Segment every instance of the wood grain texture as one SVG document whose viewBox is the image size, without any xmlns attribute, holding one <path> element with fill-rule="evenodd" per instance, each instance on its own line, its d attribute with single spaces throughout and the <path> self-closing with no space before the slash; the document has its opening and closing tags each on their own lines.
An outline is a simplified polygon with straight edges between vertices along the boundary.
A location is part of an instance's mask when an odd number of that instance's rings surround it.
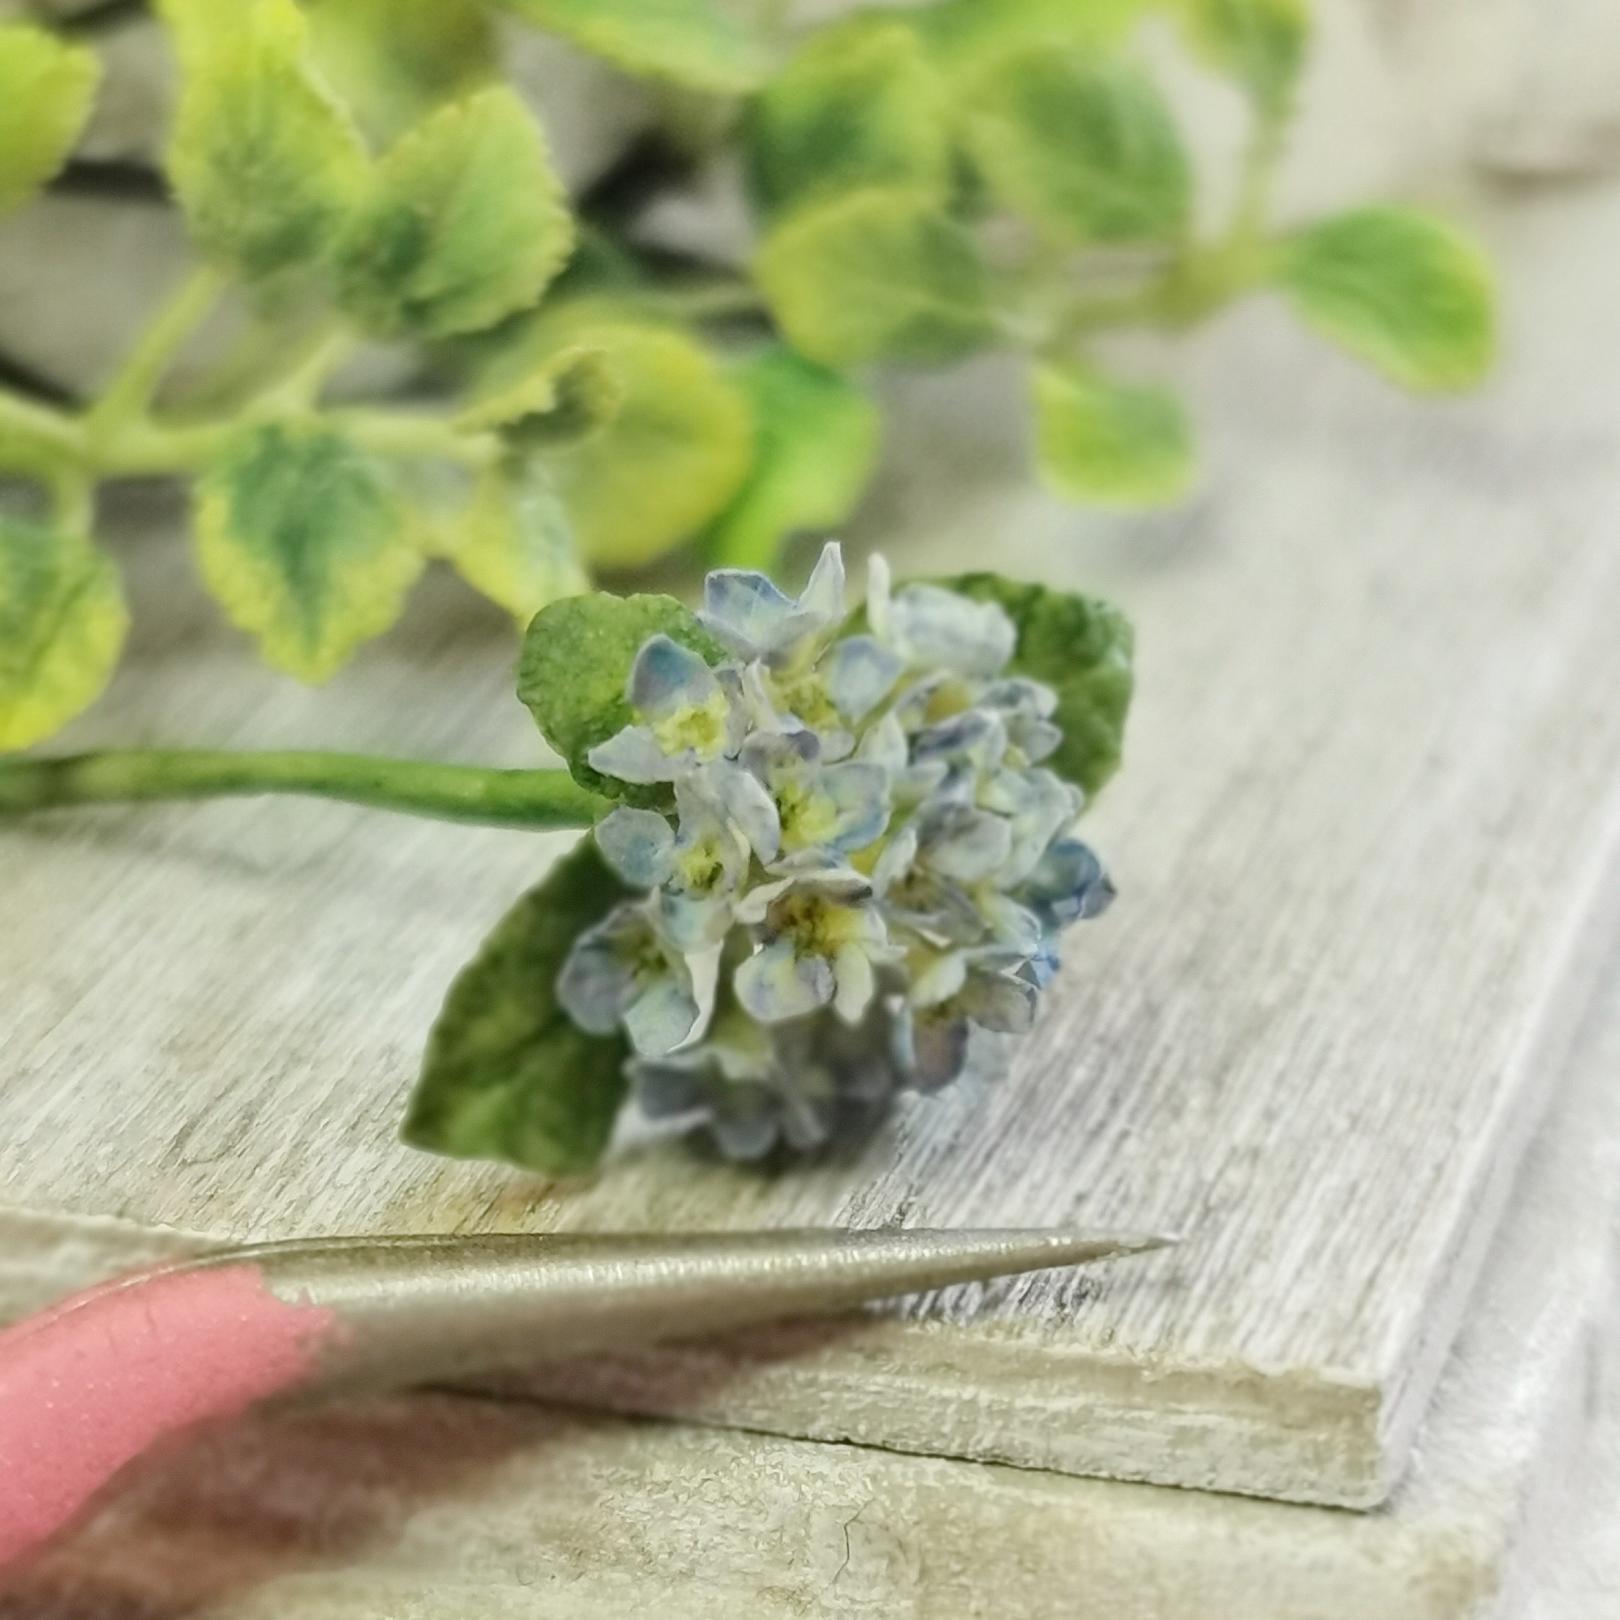
<svg viewBox="0 0 1620 1620">
<path fill-rule="evenodd" d="M 1043 1024 L 1000 1086 L 915 1104 L 865 1147 L 778 1178 L 706 1165 L 666 1146 L 628 1150 L 594 1185 L 567 1187 L 408 1153 L 393 1138 L 425 1030 L 452 972 L 559 841 L 390 822 L 338 807 L 277 802 L 52 818 L 0 830 L 6 1054 L 0 1109 L 0 1190 L 14 1204 L 227 1234 L 899 1221 L 1173 1226 L 1192 1234 L 1180 1250 L 1127 1265 L 942 1298 L 817 1334 L 765 1335 L 737 1354 L 672 1356 L 574 1371 L 565 1394 L 787 1433 L 1366 1507 L 1396 1479 L 1565 1033 L 1553 988 L 1579 982 L 1578 928 L 1600 892 L 1620 781 L 1620 557 L 1615 446 L 1620 317 L 1601 269 L 1617 236 L 1614 203 L 1520 208 L 1501 228 L 1514 304 L 1505 373 L 1484 397 L 1451 407 L 1408 405 L 1256 307 L 1207 337 L 1187 366 L 1214 468 L 1203 497 L 1178 515 L 1125 521 L 1057 509 L 1011 485 L 987 424 L 1010 416 L 1001 372 L 976 370 L 957 384 L 955 429 L 927 417 L 949 484 L 903 457 L 867 528 L 892 533 L 901 565 L 996 566 L 1104 591 L 1141 625 L 1142 685 L 1128 765 L 1091 826 L 1124 891 L 1106 923 L 1083 931 Z M 514 764 L 536 753 L 492 622 L 448 590 L 320 696 L 255 671 L 194 597 L 163 522 L 128 520 L 126 546 L 143 629 L 134 661 L 105 705 L 70 738 L 389 748 Z"/>
<path fill-rule="evenodd" d="M 1620 1003 L 1611 944 L 1608 987 L 1580 1023 L 1552 1117 L 1531 1150 L 1474 1309 L 1437 1390 L 1412 1470 L 1383 1510 L 1366 1515 L 781 1438 L 596 1417 L 525 1403 L 424 1395 L 356 1402 L 239 1425 L 153 1464 L 77 1531 L 0 1591 L 0 1620 L 252 1620 L 295 1613 L 303 1620 L 360 1620 L 384 1613 L 419 1620 L 565 1620 L 655 1612 L 673 1619 L 882 1616 L 902 1620 L 1472 1620 L 1611 1620 L 1620 1591 L 1620 1554 L 1611 1532 L 1620 1412 Z M 125 1223 L 0 1212 L 0 1322 L 70 1286 L 185 1247 L 187 1240 Z"/>
</svg>

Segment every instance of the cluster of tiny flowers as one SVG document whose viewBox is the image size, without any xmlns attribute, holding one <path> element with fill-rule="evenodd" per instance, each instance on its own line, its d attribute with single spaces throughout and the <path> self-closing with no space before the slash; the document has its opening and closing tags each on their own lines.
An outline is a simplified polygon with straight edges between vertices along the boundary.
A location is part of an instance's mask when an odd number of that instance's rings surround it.
<svg viewBox="0 0 1620 1620">
<path fill-rule="evenodd" d="M 845 635 L 844 569 L 838 545 L 829 544 L 797 600 L 757 573 L 726 569 L 709 574 L 701 623 L 734 656 L 718 668 L 661 634 L 640 648 L 627 687 L 636 722 L 589 752 L 592 767 L 627 784 L 672 784 L 676 816 L 620 806 L 595 828 L 602 856 L 638 896 L 577 939 L 557 981 L 563 1008 L 587 1032 L 628 1034 L 636 1096 L 646 1115 L 705 1123 L 726 1155 L 754 1159 L 782 1141 L 796 1150 L 819 1146 L 849 1109 L 881 1107 L 897 1090 L 940 1088 L 969 1067 L 978 1030 L 1017 1034 L 1030 1026 L 1039 992 L 1056 969 L 1059 931 L 1104 909 L 1114 893 L 1094 854 L 1070 832 L 1083 796 L 1040 763 L 1061 743 L 1050 688 L 1004 672 L 1015 647 L 1015 627 L 1002 608 L 923 583 L 893 591 L 881 557 L 870 564 L 866 633 Z"/>
</svg>

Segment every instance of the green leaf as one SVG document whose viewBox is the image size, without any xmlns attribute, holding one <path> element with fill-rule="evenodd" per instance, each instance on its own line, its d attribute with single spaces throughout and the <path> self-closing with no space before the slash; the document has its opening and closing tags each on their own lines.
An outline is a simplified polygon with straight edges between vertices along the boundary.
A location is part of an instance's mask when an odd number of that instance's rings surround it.
<svg viewBox="0 0 1620 1620">
<path fill-rule="evenodd" d="M 391 141 L 443 103 L 468 94 L 493 80 L 499 73 L 499 45 L 483 0 L 306 0 L 316 61 L 352 110 L 363 129 L 378 140 Z"/>
<path fill-rule="evenodd" d="M 1274 274 L 1308 325 L 1406 387 L 1422 391 L 1461 390 L 1478 382 L 1493 361 L 1495 344 L 1493 277 L 1488 262 L 1474 243 L 1438 219 L 1408 209 L 1373 207 L 1338 216 L 1289 238 L 1280 248 Z"/>
<path fill-rule="evenodd" d="M 799 530 L 831 528 L 843 522 L 860 499 L 876 457 L 882 418 L 874 403 L 844 379 L 775 345 L 760 352 L 738 371 L 738 379 L 752 401 L 755 425 L 753 466 L 738 493 L 702 538 L 703 551 L 713 564 L 764 569 L 770 565 L 784 536 Z"/>
<path fill-rule="evenodd" d="M 1060 702 L 1053 718 L 1065 735 L 1061 747 L 1043 763 L 1093 798 L 1119 767 L 1124 730 L 1133 689 L 1134 632 L 1122 613 L 1106 602 L 1009 579 L 995 573 L 978 572 L 936 582 L 979 601 L 998 601 L 1017 626 L 1018 638 L 1010 672 L 1040 681 L 1056 691 Z"/>
<path fill-rule="evenodd" d="M 973 79 L 966 106 L 966 138 L 972 156 L 990 188 L 1001 201 L 1049 231 L 1080 240 L 1127 241 L 1160 238 L 1175 232 L 1187 220 L 1191 191 L 1189 167 L 1166 102 L 1144 73 L 1128 63 L 1093 59 L 1079 53 L 1058 54 L 1043 48 L 1006 55 Z"/>
<path fill-rule="evenodd" d="M 456 427 L 465 432 L 496 431 L 513 449 L 528 450 L 574 444 L 607 424 L 623 406 L 624 382 L 606 352 L 583 344 L 569 344 L 546 355 L 513 380 L 478 393 L 456 418 Z"/>
<path fill-rule="evenodd" d="M 758 256 L 756 274 L 763 295 L 791 343 L 808 357 L 836 369 L 879 359 L 928 364 L 952 361 L 987 343 L 994 334 L 989 279 L 970 233 L 943 212 L 932 198 L 904 190 L 871 187 L 800 210 L 769 233 Z"/>
<path fill-rule="evenodd" d="M 41 29 L 22 24 L 0 26 L 0 214 L 22 204 L 55 175 L 69 155 L 89 115 L 100 74 L 98 59 L 88 49 L 67 44 Z"/>
<path fill-rule="evenodd" d="M 22 749 L 49 736 L 89 705 L 104 690 L 117 662 L 129 622 L 115 569 L 82 538 L 17 520 L 0 517 L 0 750 Z"/>
<path fill-rule="evenodd" d="M 196 532 L 199 560 L 209 588 L 237 626 L 258 638 L 265 661 L 306 681 L 319 682 L 336 672 L 359 644 L 392 626 L 423 563 L 407 515 L 385 468 L 338 434 L 315 424 L 271 423 L 239 431 L 199 484 Z"/>
<path fill-rule="evenodd" d="M 943 198 L 950 184 L 952 161 L 942 88 L 914 31 L 899 21 L 858 18 L 816 33 L 756 99 L 748 119 L 746 152 L 754 195 L 767 211 L 781 212 L 815 198 L 870 185 L 907 185 Z"/>
<path fill-rule="evenodd" d="M 582 304 L 545 321 L 538 339 L 600 351 L 619 388 L 618 408 L 595 432 L 546 456 L 548 467 L 568 511 L 583 555 L 593 565 L 610 568 L 639 567 L 698 532 L 726 506 L 747 474 L 753 432 L 746 397 L 702 346 L 683 330 L 630 316 L 611 307 Z"/>
<path fill-rule="evenodd" d="M 481 472 L 470 504 L 453 539 L 450 560 L 467 583 L 525 624 L 546 604 L 585 591 L 588 581 L 576 553 L 567 513 L 547 477 L 526 458 L 506 458 Z"/>
<path fill-rule="evenodd" d="M 1054 491 L 1070 499 L 1127 507 L 1151 505 L 1174 500 L 1186 489 L 1194 467 L 1191 433 L 1178 401 L 1164 389 L 1118 382 L 1083 367 L 1048 364 L 1037 367 L 1032 381 L 1037 415 L 1038 465 Z"/>
<path fill-rule="evenodd" d="M 648 76 L 688 88 L 725 94 L 745 92 L 760 84 L 772 69 L 771 55 L 761 35 L 714 0 L 501 0 L 507 9 L 631 73 Z"/>
<path fill-rule="evenodd" d="M 599 592 L 556 601 L 536 615 L 526 634 L 519 668 L 518 695 L 534 716 L 549 745 L 563 758 L 576 781 L 593 791 L 637 805 L 662 806 L 671 799 L 667 785 L 640 787 L 600 775 L 585 760 L 589 750 L 635 720 L 624 694 L 634 658 L 648 638 L 663 633 L 713 663 L 723 662 L 727 653 L 679 600 L 663 595 L 617 596 Z"/>
<path fill-rule="evenodd" d="M 594 839 L 587 835 L 503 918 L 452 986 L 430 1036 L 420 1078 L 410 1100 L 402 1134 L 406 1143 L 439 1154 L 504 1161 L 548 1175 L 576 1174 L 594 1168 L 606 1147 L 629 1085 L 623 1069 L 630 1050 L 622 1036 L 594 1037 L 579 1029 L 557 1003 L 556 979 L 574 940 L 628 894 L 597 852 Z"/>
<path fill-rule="evenodd" d="M 573 246 L 572 223 L 539 126 L 512 90 L 496 86 L 441 109 L 394 146 L 376 168 L 371 188 L 342 233 L 337 249 L 339 301 L 375 336 L 444 336 L 481 330 L 535 303 Z"/>
<path fill-rule="evenodd" d="M 1079 47 L 1096 54 L 1116 45 L 1149 6 L 1152 0 L 940 0 L 903 14 L 924 41 L 940 69 L 953 77 L 973 75 L 1001 53 L 1037 46 L 1060 50 Z"/>
<path fill-rule="evenodd" d="M 1303 66 L 1309 33 L 1309 14 L 1305 0 L 1180 0 L 1185 31 L 1195 50 L 1220 71 L 1236 79 L 1263 110 L 1274 115 L 1285 109 Z"/>
<path fill-rule="evenodd" d="M 256 0 L 234 11 L 229 30 L 181 24 L 182 55 L 186 71 L 169 150 L 169 174 L 196 241 L 206 255 L 252 279 L 312 262 L 326 252 L 337 224 L 350 209 L 364 179 L 366 158 L 355 126 L 311 68 L 304 18 L 292 0 Z"/>
</svg>

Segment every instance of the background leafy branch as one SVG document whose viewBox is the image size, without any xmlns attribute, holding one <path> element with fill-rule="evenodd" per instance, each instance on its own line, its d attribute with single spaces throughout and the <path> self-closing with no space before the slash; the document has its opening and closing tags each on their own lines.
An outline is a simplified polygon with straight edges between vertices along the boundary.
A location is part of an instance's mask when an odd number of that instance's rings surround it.
<svg viewBox="0 0 1620 1620">
<path fill-rule="evenodd" d="M 1268 202 L 1307 46 L 1301 0 L 959 0 L 861 11 L 809 32 L 788 27 L 772 5 L 735 12 L 712 0 L 382 0 L 170 0 L 162 9 L 182 71 L 165 166 L 198 262 L 94 398 L 75 408 L 0 390 L 0 467 L 38 492 L 23 515 L 0 518 L 0 748 L 43 739 L 94 698 L 114 668 L 126 625 L 116 569 L 94 543 L 97 487 L 112 478 L 171 474 L 190 483 L 200 574 L 226 613 L 278 668 L 319 681 L 394 621 L 420 569 L 440 557 L 519 620 L 584 586 L 588 570 L 635 568 L 684 543 L 716 562 L 764 565 L 786 534 L 841 524 L 871 475 L 882 425 L 869 386 L 881 366 L 945 366 L 992 347 L 1025 356 L 1038 470 L 1071 499 L 1130 505 L 1175 499 L 1193 475 L 1193 431 L 1172 393 L 1111 372 L 1094 353 L 1099 332 L 1131 326 L 1180 330 L 1255 292 L 1276 291 L 1317 331 L 1410 388 L 1454 390 L 1479 378 L 1493 348 L 1489 278 L 1479 252 L 1446 224 L 1413 210 L 1370 206 L 1281 232 Z M 660 87 L 660 161 L 629 166 L 571 210 L 536 118 L 501 80 L 499 14 L 553 33 Z M 96 58 L 75 40 L 23 25 L 0 28 L 0 210 L 26 205 L 70 155 L 96 94 Z M 1231 215 L 1211 230 L 1195 223 L 1195 169 L 1138 43 L 1146 13 L 1175 24 L 1189 48 L 1247 96 L 1252 130 Z M 649 189 L 738 169 L 754 240 L 741 261 L 671 256 L 640 228 Z M 407 348 L 428 385 L 409 401 L 355 403 L 341 382 L 351 358 L 377 343 Z M 247 308 L 246 330 L 188 396 L 167 386 L 175 359 L 226 305 Z"/>
</svg>

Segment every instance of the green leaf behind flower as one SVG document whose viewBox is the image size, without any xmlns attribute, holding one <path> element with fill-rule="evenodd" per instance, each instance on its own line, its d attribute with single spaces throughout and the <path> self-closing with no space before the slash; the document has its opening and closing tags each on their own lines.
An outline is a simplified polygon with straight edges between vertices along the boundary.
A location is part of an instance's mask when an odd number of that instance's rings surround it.
<svg viewBox="0 0 1620 1620">
<path fill-rule="evenodd" d="M 197 550 L 206 582 L 235 625 L 258 638 L 265 661 L 306 681 L 320 682 L 335 672 L 360 643 L 392 626 L 423 563 L 406 511 L 386 468 L 338 434 L 316 425 L 269 423 L 238 432 L 198 485 Z"/>
<path fill-rule="evenodd" d="M 500 0 L 507 9 L 626 70 L 697 90 L 726 94 L 748 91 L 763 81 L 772 68 L 771 54 L 760 35 L 716 0 Z"/>
<path fill-rule="evenodd" d="M 1495 350 L 1494 284 L 1489 264 L 1474 243 L 1442 221 L 1411 209 L 1370 207 L 1330 218 L 1289 238 L 1280 249 L 1275 276 L 1307 324 L 1401 384 L 1418 391 L 1455 391 L 1475 385 L 1490 367 Z"/>
<path fill-rule="evenodd" d="M 206 255 L 253 279 L 314 262 L 325 253 L 337 226 L 360 192 L 367 161 L 357 129 L 313 69 L 304 17 L 292 0 L 259 0 L 233 9 L 230 28 L 204 23 L 196 0 L 171 6 L 186 71 L 169 150 L 169 173 L 192 233 Z"/>
<path fill-rule="evenodd" d="M 548 743 L 563 758 L 576 781 L 593 791 L 635 805 L 661 808 L 671 801 L 667 785 L 637 786 L 600 775 L 586 761 L 588 751 L 636 719 L 626 699 L 627 682 L 636 654 L 649 638 L 660 633 L 693 650 L 710 663 L 723 662 L 727 653 L 680 601 L 665 595 L 619 596 L 598 592 L 554 602 L 535 617 L 525 636 L 518 675 L 518 695 L 533 714 Z"/>
<path fill-rule="evenodd" d="M 377 166 L 367 193 L 344 229 L 336 249 L 339 299 L 347 311 L 377 336 L 413 335 L 439 337 L 478 331 L 534 304 L 567 257 L 574 241 L 571 219 L 540 128 L 514 91 L 503 86 L 489 88 L 438 110 L 396 144 Z"/>
<path fill-rule="evenodd" d="M 595 1166 L 606 1147 L 629 1084 L 623 1071 L 629 1048 L 622 1035 L 597 1037 L 580 1030 L 559 1006 L 554 987 L 565 957 L 579 934 L 603 918 L 628 893 L 598 854 L 594 839 L 587 835 L 503 918 L 453 984 L 431 1033 L 420 1078 L 410 1101 L 402 1135 L 413 1146 L 449 1156 L 500 1160 L 550 1175 L 578 1174 Z"/>
<path fill-rule="evenodd" d="M 1178 230 L 1188 214 L 1191 196 L 1190 169 L 1167 104 L 1147 74 L 1128 63 L 1039 47 L 1001 57 L 970 82 L 965 121 L 968 146 L 980 171 L 1000 200 L 1051 232 L 1077 240 L 1114 242 L 1161 238 Z"/>
<path fill-rule="evenodd" d="M 1125 723 L 1132 695 L 1134 634 L 1127 618 L 1109 603 L 981 571 L 934 582 L 976 600 L 998 602 L 1013 620 L 1019 636 L 1009 671 L 1051 686 L 1060 699 L 1054 718 L 1065 740 L 1045 764 L 1093 797 L 1117 770 L 1121 760 Z"/>
<path fill-rule="evenodd" d="M 713 565 L 768 569 L 783 539 L 796 530 L 830 528 L 844 522 L 859 499 L 875 462 L 881 430 L 881 413 L 866 395 L 843 378 L 775 345 L 750 358 L 737 375 L 754 408 L 754 462 L 739 492 L 702 537 L 703 552 Z"/>
<path fill-rule="evenodd" d="M 102 692 L 117 662 L 128 622 L 115 568 L 82 538 L 23 521 L 0 518 L 0 750 L 22 749 L 49 736 L 91 703 Z"/>
<path fill-rule="evenodd" d="M 815 198 L 869 185 L 908 185 L 943 197 L 950 183 L 952 163 L 943 85 L 927 60 L 916 33 L 899 20 L 881 17 L 857 17 L 817 32 L 757 98 L 748 117 L 746 154 L 753 193 L 767 212 L 782 212 Z"/>
<path fill-rule="evenodd" d="M 931 364 L 957 359 L 989 342 L 995 331 L 989 277 L 970 232 L 944 212 L 933 196 L 904 188 L 870 187 L 800 209 L 769 233 L 757 258 L 756 273 L 763 296 L 794 347 L 811 359 L 836 369 L 878 360 Z"/>
<path fill-rule="evenodd" d="M 0 25 L 0 214 L 20 205 L 55 175 L 67 158 L 89 114 L 101 70 L 93 52 L 64 42 L 41 29 L 23 24 Z"/>
<path fill-rule="evenodd" d="M 1037 367 L 1032 381 L 1036 407 L 1038 468 L 1049 485 L 1065 498 L 1124 507 L 1146 506 L 1173 500 L 1185 490 L 1194 467 L 1191 431 L 1177 398 L 1162 388 L 1120 382 L 1080 366 L 1048 364 Z"/>
</svg>

